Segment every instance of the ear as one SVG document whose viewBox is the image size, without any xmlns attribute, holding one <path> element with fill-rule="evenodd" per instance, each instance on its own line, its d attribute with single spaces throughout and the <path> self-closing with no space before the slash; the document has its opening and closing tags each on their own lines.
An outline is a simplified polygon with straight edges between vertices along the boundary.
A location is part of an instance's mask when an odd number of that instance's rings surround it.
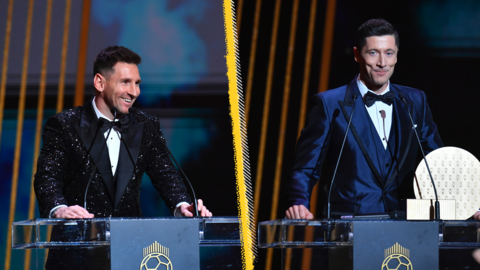
<svg viewBox="0 0 480 270">
<path fill-rule="evenodd" d="M 103 77 L 100 73 L 96 73 L 98 74 L 95 74 L 93 83 L 96 90 L 102 93 L 105 88 L 105 84 L 106 82 L 105 77 Z"/>
<path fill-rule="evenodd" d="M 355 47 L 353 47 L 354 57 L 355 61 L 358 63 L 359 63 L 360 55 L 360 51 Z"/>
</svg>

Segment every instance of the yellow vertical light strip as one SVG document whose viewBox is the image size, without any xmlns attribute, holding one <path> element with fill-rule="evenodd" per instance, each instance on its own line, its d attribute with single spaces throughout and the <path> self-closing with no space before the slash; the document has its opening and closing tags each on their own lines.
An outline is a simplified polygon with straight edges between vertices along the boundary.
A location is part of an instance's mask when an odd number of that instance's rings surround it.
<svg viewBox="0 0 480 270">
<path fill-rule="evenodd" d="M 294 249 L 290 248 L 287 248 L 285 254 L 286 252 L 285 259 L 285 265 L 284 270 L 290 270 L 291 268 L 292 250 Z M 287 241 L 289 242 L 293 241 L 294 235 L 294 226 L 289 226 L 288 231 L 287 237 Z"/>
<path fill-rule="evenodd" d="M 273 25 L 270 47 L 269 62 L 267 73 L 267 78 L 263 109 L 262 124 L 261 131 L 259 152 L 258 156 L 256 178 L 255 177 L 256 185 L 260 188 L 255 191 L 260 193 L 261 184 L 263 175 L 263 169 L 267 135 L 269 115 L 271 94 L 272 87 L 273 81 L 273 76 L 275 65 L 275 61 L 276 47 L 278 32 L 278 28 L 280 16 L 281 0 L 276 0 L 275 7 Z M 265 269 L 271 269 L 271 265 L 273 253 L 273 249 L 267 249 L 267 259 Z M 255 211 L 257 212 L 260 210 L 256 207 Z"/>
<path fill-rule="evenodd" d="M 306 113 L 307 107 L 307 101 L 309 85 L 310 76 L 311 68 L 311 63 L 313 47 L 316 15 L 317 5 L 317 0 L 312 0 L 310 10 L 310 15 L 309 24 L 307 45 L 305 57 L 304 76 L 303 80 L 301 101 L 298 126 L 297 137 L 299 137 L 303 128 L 305 124 Z"/>
<path fill-rule="evenodd" d="M 65 78 L 66 68 L 67 56 L 68 44 L 69 30 L 70 20 L 71 0 L 66 0 L 65 13 L 64 25 L 63 34 L 62 48 L 61 57 L 61 65 L 60 72 L 58 89 L 57 102 L 56 113 L 63 111 L 64 101 L 64 96 Z"/>
<path fill-rule="evenodd" d="M 259 151 L 257 165 L 257 170 L 255 180 L 255 196 L 254 200 L 255 204 L 255 223 L 257 223 L 258 217 L 260 196 L 261 192 L 262 177 L 263 171 L 264 156 L 266 141 L 270 103 L 271 91 L 272 85 L 275 60 L 276 42 L 278 33 L 278 27 L 280 12 L 281 0 L 276 0 L 274 15 L 274 19 L 271 39 L 270 48 L 269 62 L 267 74 L 267 80 L 264 101 L 261 132 Z M 253 72 L 249 67 L 249 72 Z M 248 64 L 252 64 L 251 62 Z"/>
<path fill-rule="evenodd" d="M 277 146 L 276 163 L 274 178 L 274 183 L 272 197 L 270 220 L 275 220 L 277 216 L 281 180 L 283 163 L 284 146 L 287 126 L 287 119 L 291 86 L 291 79 L 295 48 L 295 43 L 297 23 L 299 0 L 294 0 L 293 5 L 291 19 L 291 24 L 289 36 L 289 40 L 287 58 L 283 96 L 280 123 L 278 142 Z M 269 249 L 267 252 L 267 258 L 266 269 L 271 269 L 271 262 L 273 258 L 273 249 Z M 288 249 L 286 254 L 288 259 L 291 254 L 291 249 Z M 291 235 L 289 236 L 293 237 L 293 229 Z M 288 268 L 291 265 L 287 264 Z"/>
<path fill-rule="evenodd" d="M 90 13 L 91 5 L 91 0 L 84 0 L 83 3 L 82 12 L 81 27 L 80 34 L 79 49 L 77 65 L 77 72 L 75 92 L 74 102 L 74 106 L 79 106 L 83 105 L 84 101 L 85 70 L 87 57 L 88 38 L 89 28 Z"/>
<path fill-rule="evenodd" d="M 253 27 L 250 54 L 249 64 L 247 78 L 246 94 L 245 109 L 245 120 L 248 125 L 249 105 L 250 107 L 251 91 L 253 82 L 253 78 L 255 63 L 256 50 L 260 19 L 261 11 L 261 0 L 257 0 L 256 4 L 255 13 L 254 23 Z M 254 200 L 254 223 L 257 224 L 258 218 L 260 198 L 262 179 L 255 179 Z"/>
<path fill-rule="evenodd" d="M 309 270 L 311 269 L 311 265 L 312 249 L 303 249 L 302 260 L 302 270 Z M 320 185 L 316 184 L 312 191 L 310 211 L 315 217 L 316 209 L 317 198 L 318 186 Z M 309 242 L 313 240 L 313 230 L 306 230 L 304 238 L 306 242 Z"/>
<path fill-rule="evenodd" d="M 334 30 L 335 18 L 336 0 L 328 0 L 327 5 L 324 33 L 323 43 L 322 58 L 320 73 L 319 92 L 322 92 L 328 90 L 328 85 L 330 69 L 331 56 L 333 40 L 333 34 Z"/>
<path fill-rule="evenodd" d="M 328 87 L 328 83 L 330 70 L 331 53 L 332 49 L 335 13 L 336 1 L 334 0 L 328 0 L 327 5 L 324 32 L 322 58 L 319 91 L 320 92 L 326 91 Z M 312 249 L 307 249 L 303 251 L 302 264 L 302 270 L 310 269 L 311 265 Z M 311 200 L 311 212 L 315 217 L 316 213 L 316 207 L 318 196 L 318 184 L 312 189 Z M 305 235 L 305 241 L 313 241 L 313 233 L 308 231 L 307 231 Z M 305 121 L 305 114 L 303 111 L 303 118 L 299 124 L 299 128 L 298 135 L 300 135 L 301 131 L 300 123 L 302 126 Z M 307 97 L 302 95 L 302 107 L 306 108 L 306 101 Z M 304 91 L 308 91 L 308 89 Z"/>
<path fill-rule="evenodd" d="M 6 27 L 4 47 L 3 54 L 3 58 L 1 78 L 0 93 L 0 143 L 1 141 L 2 130 L 3 122 L 4 108 L 6 88 L 7 74 L 10 43 L 11 27 L 12 23 L 13 5 L 13 0 L 10 0 L 8 7 Z"/>
<path fill-rule="evenodd" d="M 33 8 L 34 0 L 29 0 L 28 14 L 27 21 L 25 38 L 24 53 L 21 81 L 17 121 L 16 142 L 13 165 L 13 171 L 11 188 L 10 203 L 8 228 L 5 261 L 5 270 L 9 270 L 11 261 L 11 242 L 12 232 L 11 227 L 14 219 L 16 206 L 16 200 L 17 192 L 21 150 L 23 129 L 24 113 L 26 93 L 27 81 L 28 67 L 30 43 L 31 28 L 33 13 Z"/>
<path fill-rule="evenodd" d="M 250 51 L 249 63 L 247 77 L 247 81 L 245 97 L 245 120 L 246 124 L 248 124 L 250 104 L 252 88 L 254 71 L 256 56 L 257 41 L 258 37 L 261 9 L 262 0 L 257 0 L 255 10 L 254 21 Z M 257 205 L 257 196 L 255 196 L 255 202 Z M 256 204 L 254 209 L 258 209 Z"/>
<path fill-rule="evenodd" d="M 309 89 L 309 84 L 311 69 L 311 63 L 314 39 L 314 35 L 316 16 L 317 4 L 317 0 L 313 0 L 311 3 L 309 24 L 307 45 L 305 59 L 304 75 L 301 101 L 297 134 L 297 138 L 300 137 L 301 131 L 305 124 L 306 115 L 307 107 L 307 100 Z M 312 254 L 312 249 L 304 249 L 302 256 L 302 270 L 310 269 L 311 258 Z M 310 210 L 315 217 L 316 211 L 317 196 L 311 196 L 311 204 Z M 305 241 L 308 241 L 313 238 L 313 230 L 307 230 L 304 237 Z M 312 189 L 312 195 L 318 193 L 318 184 Z"/>
<path fill-rule="evenodd" d="M 35 203 L 35 193 L 33 187 L 34 176 L 36 172 L 36 161 L 39 154 L 41 133 L 43 121 L 43 116 L 45 96 L 47 70 L 48 54 L 49 45 L 50 29 L 51 20 L 52 0 L 48 0 L 47 5 L 45 27 L 43 46 L 42 62 L 41 71 L 39 92 L 38 96 L 37 111 L 36 128 L 33 161 L 32 175 L 31 179 L 30 192 L 28 219 L 34 219 Z M 27 249 L 25 253 L 25 257 L 24 270 L 30 269 L 31 255 L 31 249 Z"/>
<path fill-rule="evenodd" d="M 241 23 L 243 11 L 243 0 L 238 0 L 238 4 L 236 9 L 237 11 L 236 18 L 237 32 L 237 36 L 239 36 L 240 35 Z"/>
<path fill-rule="evenodd" d="M 237 186 L 237 198 L 240 226 L 240 233 L 242 249 L 242 254 L 243 270 L 249 270 L 253 269 L 253 265 L 256 255 L 255 225 L 253 221 L 253 213 L 252 190 L 248 160 L 248 154 L 245 117 L 241 80 L 239 56 L 238 51 L 238 38 L 236 31 L 235 14 L 233 10 L 233 4 L 232 0 L 224 0 L 224 22 L 226 37 L 226 52 L 227 72 L 229 88 L 230 115 L 232 119 L 232 130 Z"/>
</svg>

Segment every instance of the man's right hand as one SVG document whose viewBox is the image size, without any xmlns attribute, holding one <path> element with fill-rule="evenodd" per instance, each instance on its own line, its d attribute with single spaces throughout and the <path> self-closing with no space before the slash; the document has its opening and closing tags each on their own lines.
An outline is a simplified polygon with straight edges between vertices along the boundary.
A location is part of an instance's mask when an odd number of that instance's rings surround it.
<svg viewBox="0 0 480 270">
<path fill-rule="evenodd" d="M 56 210 L 54 215 L 56 219 L 57 218 L 77 219 L 78 218 L 93 218 L 94 216 L 95 215 L 89 213 L 86 209 L 77 205 L 73 206 L 65 207 L 62 207 Z"/>
<path fill-rule="evenodd" d="M 286 218 L 289 219 L 313 219 L 314 217 L 312 213 L 303 205 L 295 205 L 291 207 L 286 211 Z"/>
</svg>

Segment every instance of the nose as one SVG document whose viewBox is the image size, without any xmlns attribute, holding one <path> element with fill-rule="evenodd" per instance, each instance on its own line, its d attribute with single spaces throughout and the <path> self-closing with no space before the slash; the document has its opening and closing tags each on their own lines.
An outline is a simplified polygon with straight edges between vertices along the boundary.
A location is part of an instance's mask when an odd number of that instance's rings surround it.
<svg viewBox="0 0 480 270">
<path fill-rule="evenodd" d="M 138 97 L 140 93 L 140 89 L 139 84 L 133 83 L 131 87 L 128 88 L 128 92 L 127 93 L 133 98 L 134 98 Z"/>
<path fill-rule="evenodd" d="M 383 54 L 379 54 L 378 62 L 377 65 L 381 67 L 387 66 L 386 65 L 386 59 L 384 55 Z"/>
</svg>

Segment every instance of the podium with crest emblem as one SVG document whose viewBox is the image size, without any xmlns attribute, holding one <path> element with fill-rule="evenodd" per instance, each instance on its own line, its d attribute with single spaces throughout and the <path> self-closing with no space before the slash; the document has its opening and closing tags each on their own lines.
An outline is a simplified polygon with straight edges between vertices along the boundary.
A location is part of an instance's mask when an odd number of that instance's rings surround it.
<svg viewBox="0 0 480 270">
<path fill-rule="evenodd" d="M 416 221 L 381 219 L 364 220 L 363 219 L 297 220 L 286 219 L 261 222 L 258 228 L 258 242 L 260 248 L 273 249 L 274 255 L 272 264 L 273 269 L 284 269 L 346 270 L 350 269 L 359 270 L 385 270 L 400 269 L 404 270 L 421 269 L 480 269 L 480 265 L 473 259 L 471 255 L 474 249 L 480 248 L 480 222 L 474 221 Z"/>
<path fill-rule="evenodd" d="M 62 254 L 61 251 L 80 251 L 78 257 L 66 262 L 76 266 L 76 261 L 93 261 L 94 267 L 86 266 L 90 269 L 124 269 L 157 270 L 190 269 L 242 269 L 241 248 L 239 229 L 239 222 L 237 217 L 217 217 L 213 218 L 105 218 L 83 219 L 38 219 L 16 222 L 12 226 L 12 249 L 33 249 L 33 260 L 36 264 L 36 269 L 44 269 L 45 262 L 49 252 Z"/>
</svg>

